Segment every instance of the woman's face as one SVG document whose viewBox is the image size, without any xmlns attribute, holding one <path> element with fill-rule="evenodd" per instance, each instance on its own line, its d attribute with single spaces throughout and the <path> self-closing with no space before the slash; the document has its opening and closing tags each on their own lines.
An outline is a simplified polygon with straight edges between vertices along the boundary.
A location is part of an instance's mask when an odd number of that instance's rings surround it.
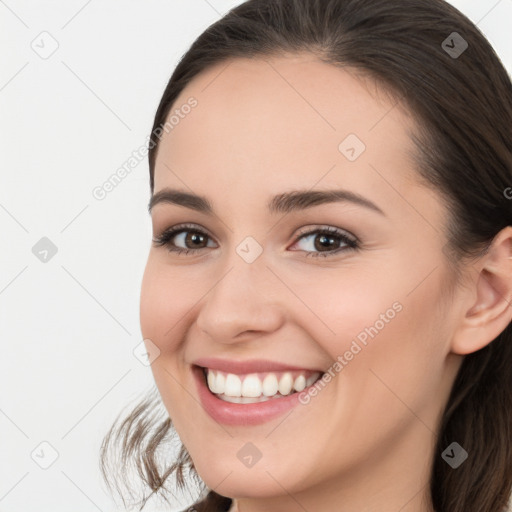
<svg viewBox="0 0 512 512">
<path fill-rule="evenodd" d="M 455 305 L 448 297 L 449 269 L 443 252 L 446 211 L 438 195 L 417 181 L 409 135 L 414 120 L 369 80 L 365 85 L 351 73 L 304 55 L 269 59 L 240 60 L 219 64 L 195 78 L 174 103 L 172 128 L 163 133 L 156 162 L 154 194 L 160 194 L 151 211 L 154 238 L 185 222 L 188 226 L 151 247 L 142 284 L 141 303 L 141 329 L 150 352 L 159 353 L 151 367 L 164 404 L 201 477 L 209 487 L 226 496 L 271 497 L 290 494 L 305 497 L 315 489 L 337 489 L 345 498 L 364 481 L 369 493 L 374 481 L 382 498 L 404 484 L 417 493 L 421 477 L 426 481 L 439 418 L 462 358 L 449 352 Z M 275 396 L 259 403 L 237 403 L 239 393 Z M 204 197 L 211 211 L 202 202 L 159 193 L 173 191 Z M 211 385 L 217 394 L 207 391 L 203 367 L 212 369 Z M 275 398 L 276 384 L 284 395 L 292 385 L 300 391 Z M 310 382 L 322 372 L 328 374 L 312 386 Z M 319 192 L 337 191 L 321 201 Z M 186 254 L 171 249 L 190 249 Z"/>
</svg>

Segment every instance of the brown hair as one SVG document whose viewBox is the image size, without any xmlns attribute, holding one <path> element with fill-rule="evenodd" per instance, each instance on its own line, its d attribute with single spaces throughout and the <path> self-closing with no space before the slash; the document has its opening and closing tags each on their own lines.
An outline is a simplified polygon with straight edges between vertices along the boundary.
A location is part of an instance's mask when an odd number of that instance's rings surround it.
<svg viewBox="0 0 512 512">
<path fill-rule="evenodd" d="M 201 34 L 182 58 L 172 75 L 156 112 L 149 150 L 151 194 L 154 187 L 154 172 L 159 138 L 154 132 L 164 124 L 177 97 L 195 76 L 212 65 L 239 57 L 259 57 L 290 54 L 307 51 L 333 66 L 349 66 L 374 79 L 408 107 L 418 121 L 417 135 L 412 135 L 418 167 L 418 177 L 441 194 L 449 208 L 450 216 L 447 235 L 450 262 L 458 278 L 458 264 L 465 259 L 483 254 L 498 232 L 512 223 L 512 203 L 504 192 L 512 183 L 512 84 L 507 72 L 490 44 L 476 26 L 455 8 L 442 0 L 250 0 L 233 9 Z M 512 488 L 512 323 L 501 334 L 483 349 L 465 356 L 440 423 L 430 482 L 432 505 L 439 512 L 501 512 L 505 510 Z M 176 461 L 161 473 L 155 455 L 158 447 L 166 446 L 175 434 L 169 416 L 153 414 L 163 406 L 156 395 L 142 401 L 117 428 L 115 423 L 104 440 L 101 450 L 101 466 L 105 480 L 109 482 L 108 453 L 115 446 L 122 445 L 121 467 L 133 463 L 145 485 L 154 493 L 165 494 L 165 482 L 174 473 L 178 487 L 186 486 L 185 470 L 201 484 L 192 462 L 183 445 Z M 458 469 L 452 469 L 440 455 L 454 440 L 470 454 L 468 458 Z M 201 510 L 225 510 L 231 501 L 211 491 Z M 460 56 L 449 51 L 458 36 L 469 45 Z"/>
</svg>

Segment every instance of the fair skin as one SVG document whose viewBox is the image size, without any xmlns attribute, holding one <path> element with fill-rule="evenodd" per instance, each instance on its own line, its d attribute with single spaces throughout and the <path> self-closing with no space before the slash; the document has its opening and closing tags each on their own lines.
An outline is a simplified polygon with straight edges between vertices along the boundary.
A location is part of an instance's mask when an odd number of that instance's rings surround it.
<svg viewBox="0 0 512 512">
<path fill-rule="evenodd" d="M 464 355 L 486 346 L 508 325 L 512 317 L 512 229 L 503 229 L 489 254 L 467 265 L 465 286 L 456 286 L 444 252 L 447 211 L 439 195 L 416 181 L 409 132 L 415 125 L 409 113 L 369 81 L 365 85 L 353 73 L 330 66 L 309 55 L 238 60 L 213 66 L 194 79 L 174 102 L 177 108 L 194 95 L 199 105 L 160 140 L 156 164 L 154 193 L 171 188 L 207 197 L 216 215 L 211 215 L 162 201 L 151 210 L 154 237 L 176 224 L 189 223 L 208 234 L 201 248 L 188 254 L 177 254 L 162 246 L 151 245 L 141 293 L 141 334 L 157 346 L 161 353 L 151 367 L 164 404 L 204 483 L 222 495 L 236 498 L 240 512 L 331 512 L 432 512 L 428 486 L 439 421 Z M 397 302 L 403 307 L 307 405 L 300 404 L 286 414 L 257 425 L 222 425 L 210 417 L 201 405 L 190 364 L 199 357 L 218 357 L 234 360 L 266 359 L 305 368 L 326 370 L 349 349 L 354 339 Z M 383 213 L 352 202 L 332 202 L 285 214 L 268 212 L 267 203 L 274 195 L 295 190 L 342 189 L 357 193 L 378 206 Z M 318 234 L 298 238 L 300 228 L 319 229 L 332 226 L 357 238 L 360 248 L 343 250 L 326 258 L 305 256 L 322 252 Z M 367 148 L 355 161 L 349 161 L 337 147 L 350 134 L 356 134 Z M 236 247 L 250 235 L 264 251 L 250 264 L 239 256 Z M 248 442 L 256 446 L 262 457 L 252 468 L 242 464 L 236 453 Z M 178 234 L 173 243 L 181 249 L 195 247 Z M 334 235 L 332 252 L 347 246 Z"/>
</svg>

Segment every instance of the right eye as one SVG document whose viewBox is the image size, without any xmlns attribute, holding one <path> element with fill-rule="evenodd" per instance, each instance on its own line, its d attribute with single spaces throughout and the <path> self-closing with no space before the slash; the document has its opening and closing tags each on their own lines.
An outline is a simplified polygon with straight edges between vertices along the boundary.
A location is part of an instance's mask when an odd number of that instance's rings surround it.
<svg viewBox="0 0 512 512">
<path fill-rule="evenodd" d="M 168 229 L 158 236 L 153 238 L 154 246 L 164 246 L 171 252 L 178 254 L 188 254 L 191 252 L 195 252 L 205 248 L 204 243 L 210 237 L 205 231 L 192 224 L 182 224 Z M 176 243 L 185 245 L 183 247 L 176 246 Z M 187 247 L 188 244 L 193 247 Z M 194 247 L 194 245 L 198 245 L 198 247 Z"/>
</svg>

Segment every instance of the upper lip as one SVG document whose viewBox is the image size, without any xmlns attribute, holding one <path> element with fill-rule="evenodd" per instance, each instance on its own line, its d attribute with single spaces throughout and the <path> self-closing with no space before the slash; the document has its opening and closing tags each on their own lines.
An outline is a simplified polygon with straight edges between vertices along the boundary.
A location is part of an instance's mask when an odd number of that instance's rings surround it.
<svg viewBox="0 0 512 512">
<path fill-rule="evenodd" d="M 196 359 L 192 364 L 205 368 L 222 371 L 228 373 L 240 374 L 277 371 L 298 371 L 302 370 L 313 371 L 322 371 L 315 369 L 291 365 L 279 362 L 261 359 L 241 360 L 233 360 L 209 357 Z"/>
</svg>

